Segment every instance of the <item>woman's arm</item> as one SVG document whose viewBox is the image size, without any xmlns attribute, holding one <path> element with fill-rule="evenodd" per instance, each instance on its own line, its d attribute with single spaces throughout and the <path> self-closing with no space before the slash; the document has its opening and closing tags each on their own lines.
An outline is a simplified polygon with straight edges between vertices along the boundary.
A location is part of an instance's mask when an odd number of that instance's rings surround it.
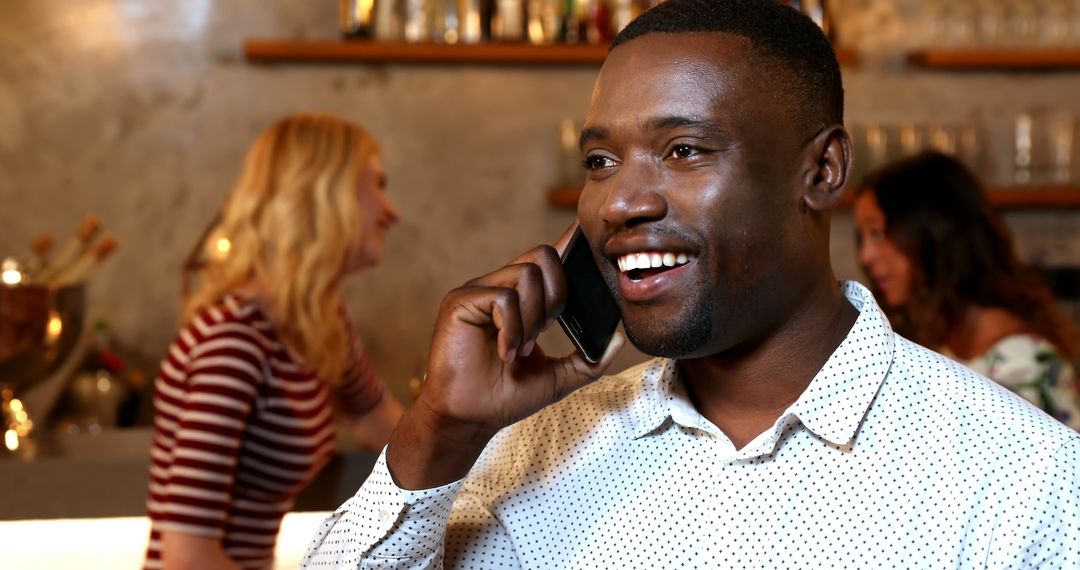
<svg viewBox="0 0 1080 570">
<path fill-rule="evenodd" d="M 161 546 L 162 566 L 164 570 L 241 570 L 239 566 L 226 554 L 219 539 L 200 536 L 174 531 L 162 531 L 161 536 Z"/>
<path fill-rule="evenodd" d="M 371 451 L 380 451 L 388 441 L 390 434 L 396 426 L 403 412 L 403 407 L 389 392 L 384 391 L 383 396 L 378 404 L 366 414 L 351 418 L 348 424 L 349 430 L 357 442 L 363 449 Z"/>
</svg>

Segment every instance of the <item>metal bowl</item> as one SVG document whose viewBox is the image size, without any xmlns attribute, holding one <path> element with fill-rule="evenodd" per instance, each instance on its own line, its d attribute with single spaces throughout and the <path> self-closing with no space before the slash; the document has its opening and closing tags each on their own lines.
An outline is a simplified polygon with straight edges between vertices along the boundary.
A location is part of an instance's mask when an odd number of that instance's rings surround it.
<svg viewBox="0 0 1080 570">
<path fill-rule="evenodd" d="M 3 423 L 0 428 L 6 438 L 28 435 L 32 425 L 25 410 L 18 398 L 19 394 L 50 376 L 70 355 L 76 346 L 83 329 L 85 314 L 85 285 L 79 284 L 55 289 L 37 285 L 0 286 L 0 394 L 2 398 Z M 4 445 L 12 450 L 12 442 L 5 438 Z"/>
</svg>

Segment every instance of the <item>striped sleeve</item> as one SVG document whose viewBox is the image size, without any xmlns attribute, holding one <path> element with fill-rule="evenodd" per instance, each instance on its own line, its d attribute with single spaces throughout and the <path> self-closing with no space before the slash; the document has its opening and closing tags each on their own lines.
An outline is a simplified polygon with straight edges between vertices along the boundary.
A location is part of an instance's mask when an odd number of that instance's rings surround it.
<svg viewBox="0 0 1080 570">
<path fill-rule="evenodd" d="M 377 406 L 382 399 L 384 390 L 383 385 L 371 364 L 362 344 L 350 323 L 348 324 L 350 345 L 352 354 L 343 381 L 340 385 L 333 388 L 334 397 L 339 407 L 345 415 L 351 418 L 355 418 L 365 415 Z"/>
<path fill-rule="evenodd" d="M 234 330 L 207 331 L 203 337 L 197 329 L 189 329 L 191 336 L 184 373 L 175 379 L 163 373 L 157 401 L 159 429 L 158 437 L 164 440 L 155 442 L 152 473 L 151 506 L 160 516 L 159 528 L 216 538 L 224 536 L 227 510 L 234 484 L 243 437 L 257 397 L 266 360 L 256 341 L 242 331 Z"/>
</svg>

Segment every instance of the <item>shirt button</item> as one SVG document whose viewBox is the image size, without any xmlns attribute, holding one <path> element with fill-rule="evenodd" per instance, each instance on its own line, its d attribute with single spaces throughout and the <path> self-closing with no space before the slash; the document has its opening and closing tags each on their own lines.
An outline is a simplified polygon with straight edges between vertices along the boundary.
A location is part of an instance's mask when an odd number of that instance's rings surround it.
<svg viewBox="0 0 1080 570">
<path fill-rule="evenodd" d="M 385 511 L 380 511 L 379 516 L 380 521 L 385 523 L 389 521 L 391 517 L 389 513 L 388 512 L 384 510 Z"/>
</svg>

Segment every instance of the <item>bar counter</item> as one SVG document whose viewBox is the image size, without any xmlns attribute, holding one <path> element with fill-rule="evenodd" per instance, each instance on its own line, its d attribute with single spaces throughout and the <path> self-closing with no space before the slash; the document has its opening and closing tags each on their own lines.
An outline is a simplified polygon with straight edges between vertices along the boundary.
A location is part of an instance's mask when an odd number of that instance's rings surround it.
<svg viewBox="0 0 1080 570">
<path fill-rule="evenodd" d="M 136 569 L 141 567 L 149 533 L 149 520 L 145 517 L 112 517 L 106 518 L 0 521 L 0 546 L 4 568 L 27 570 L 54 570 L 60 568 L 78 568 L 82 570 L 99 570 Z M 297 569 L 315 531 L 329 512 L 295 512 L 285 515 L 276 545 L 274 570 Z"/>
<path fill-rule="evenodd" d="M 149 472 L 149 453 L 152 437 L 152 428 L 108 430 L 96 435 L 47 435 L 36 439 L 33 453 L 0 454 L 0 486 L 4 499 L 0 503 L 0 520 L 57 519 L 141 516 L 145 514 Z M 339 430 L 336 452 L 331 461 L 297 498 L 294 511 L 331 511 L 353 495 L 369 474 L 378 454 L 357 450 L 344 430 Z"/>
<path fill-rule="evenodd" d="M 65 568 L 98 569 L 139 568 L 147 542 L 150 521 L 145 517 L 151 428 L 109 430 L 97 435 L 51 435 L 38 437 L 31 446 L 16 453 L 0 454 L 0 554 L 0 567 L 27 570 Z M 352 496 L 370 472 L 378 455 L 355 449 L 344 430 L 339 430 L 336 453 L 329 464 L 298 497 L 293 511 L 285 516 L 278 539 L 275 568 L 296 568 L 319 523 L 340 504 Z"/>
</svg>

